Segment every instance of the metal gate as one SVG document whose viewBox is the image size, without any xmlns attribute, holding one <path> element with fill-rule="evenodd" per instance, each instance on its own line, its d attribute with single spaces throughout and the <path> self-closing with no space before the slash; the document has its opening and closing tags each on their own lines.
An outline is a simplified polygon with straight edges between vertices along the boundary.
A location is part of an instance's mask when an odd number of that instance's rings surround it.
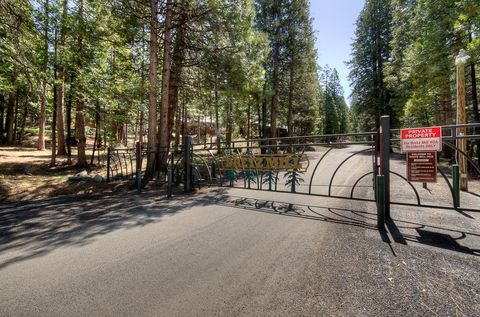
<svg viewBox="0 0 480 317">
<path fill-rule="evenodd" d="M 381 119 L 379 162 L 376 174 L 383 176 L 384 186 L 384 206 L 385 216 L 389 219 L 391 205 L 397 205 L 456 210 L 457 211 L 480 212 L 480 173 L 479 158 L 474 158 L 475 148 L 479 146 L 480 135 L 478 134 L 480 123 L 441 126 L 443 148 L 447 155 L 438 156 L 437 166 L 438 182 L 432 184 L 412 183 L 407 180 L 405 154 L 400 154 L 400 129 L 390 129 L 389 117 L 384 115 Z M 468 191 L 460 191 L 457 162 L 463 158 L 468 164 L 468 181 L 470 185 Z M 468 144 L 469 151 L 465 152 L 459 149 L 456 143 L 464 139 Z M 457 133 L 463 130 L 463 134 Z"/>
<path fill-rule="evenodd" d="M 251 190 L 309 195 L 373 202 L 377 203 L 379 227 L 383 227 L 385 220 L 390 218 L 390 207 L 394 205 L 449 209 L 461 212 L 480 212 L 480 168 L 477 159 L 471 154 L 480 141 L 480 124 L 454 125 L 442 126 L 443 136 L 442 140 L 444 149 L 450 149 L 451 154 L 449 159 L 442 158 L 437 165 L 438 183 L 428 185 L 409 182 L 406 175 L 405 155 L 399 152 L 399 129 L 390 129 L 389 116 L 383 116 L 378 131 L 358 133 L 300 136 L 263 139 L 252 139 L 194 143 L 192 137 L 185 137 L 182 146 L 165 152 L 168 157 L 164 170 L 158 172 L 156 177 L 162 184 L 166 184 L 170 196 L 175 185 L 188 192 L 200 187 L 209 186 L 240 188 Z M 455 164 L 461 157 L 465 158 L 469 167 L 468 179 L 471 185 L 468 191 L 460 191 L 455 171 Z M 144 172 L 146 166 L 144 158 L 151 154 L 148 149 L 140 149 L 137 145 L 136 162 L 136 183 L 139 191 L 146 176 Z M 113 160 L 108 168 L 123 169 L 131 176 L 133 168 L 132 164 L 122 164 Z M 460 150 L 456 144 L 457 140 L 465 140 L 470 143 L 468 154 Z M 120 155 L 130 157 L 134 154 L 128 152 Z M 464 133 L 458 134 L 458 129 Z"/>
<path fill-rule="evenodd" d="M 300 194 L 369 201 L 375 201 L 374 180 L 375 165 L 377 161 L 376 150 L 377 132 L 322 135 L 259 139 L 239 141 L 191 144 L 191 179 L 185 181 L 188 191 L 196 186 L 217 186 Z"/>
</svg>

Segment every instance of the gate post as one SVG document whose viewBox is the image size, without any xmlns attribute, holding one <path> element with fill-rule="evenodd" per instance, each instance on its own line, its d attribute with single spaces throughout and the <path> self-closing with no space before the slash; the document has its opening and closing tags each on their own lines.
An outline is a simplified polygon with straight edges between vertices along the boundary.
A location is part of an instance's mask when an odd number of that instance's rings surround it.
<svg viewBox="0 0 480 317">
<path fill-rule="evenodd" d="M 107 148 L 107 182 L 111 181 L 110 180 L 110 162 L 111 150 L 110 146 L 108 147 Z"/>
<path fill-rule="evenodd" d="M 381 175 L 384 176 L 384 210 L 386 219 L 391 219 L 390 212 L 390 116 L 383 116 L 380 118 L 381 130 Z"/>
<path fill-rule="evenodd" d="M 173 193 L 172 186 L 172 169 L 169 165 L 169 167 L 167 167 L 167 196 L 168 198 L 172 197 L 172 191 Z"/>
<path fill-rule="evenodd" d="M 378 229 L 384 229 L 385 225 L 385 177 L 382 175 L 377 175 L 376 178 L 376 186 L 375 195 L 377 207 L 377 225 Z"/>
<path fill-rule="evenodd" d="M 142 169 L 142 165 L 141 146 L 140 142 L 137 142 L 136 145 L 136 184 L 137 192 L 140 193 L 141 193 L 141 181 Z"/>
<path fill-rule="evenodd" d="M 452 169 L 452 176 L 454 203 L 454 208 L 459 208 L 460 206 L 460 191 L 459 172 L 459 165 L 457 164 L 453 164 Z"/>
<path fill-rule="evenodd" d="M 191 156 L 192 138 L 189 136 L 185 136 L 184 145 L 184 191 L 187 193 L 192 191 L 192 169 Z"/>
</svg>

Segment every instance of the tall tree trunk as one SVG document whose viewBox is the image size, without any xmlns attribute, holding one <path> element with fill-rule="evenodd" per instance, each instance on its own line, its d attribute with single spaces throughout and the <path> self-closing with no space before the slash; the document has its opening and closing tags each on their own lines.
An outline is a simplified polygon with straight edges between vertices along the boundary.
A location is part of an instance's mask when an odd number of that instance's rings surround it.
<svg viewBox="0 0 480 317">
<path fill-rule="evenodd" d="M 261 114 L 261 94 L 259 94 L 256 99 L 256 103 L 257 121 L 257 128 L 258 135 L 260 138 L 262 134 L 262 130 L 261 119 L 262 121 Z"/>
<path fill-rule="evenodd" d="M 470 70 L 472 90 L 472 100 L 473 112 L 474 118 L 476 123 L 480 123 L 480 114 L 478 102 L 477 85 L 476 75 L 475 68 L 475 64 L 473 63 L 472 62 Z M 477 148 L 477 160 L 480 164 L 480 140 L 477 140 L 476 144 Z M 480 134 L 480 128 L 476 128 L 476 134 Z"/>
<path fill-rule="evenodd" d="M 158 152 L 159 156 L 157 159 L 157 171 L 164 170 L 166 165 L 170 140 L 169 131 L 169 92 L 171 68 L 171 47 L 172 35 L 171 28 L 173 9 L 173 5 L 172 0 L 167 0 L 166 5 L 164 39 L 163 61 L 162 72 L 161 107 L 160 107 L 159 138 L 159 145 Z"/>
<path fill-rule="evenodd" d="M 227 107 L 227 115 L 226 138 L 226 143 L 229 148 L 231 146 L 233 127 L 232 117 L 233 111 L 233 97 L 231 96 L 229 96 L 229 101 Z"/>
<path fill-rule="evenodd" d="M 86 146 L 85 123 L 85 119 L 84 115 L 85 107 L 85 99 L 83 95 L 83 88 L 80 83 L 77 90 L 77 104 L 75 116 L 75 126 L 76 138 L 78 139 L 77 152 L 77 167 L 87 167 L 88 165 L 86 154 Z M 85 31 L 84 10 L 84 4 L 83 0 L 79 0 L 79 20 L 80 28 L 78 38 L 78 68 L 81 69 L 82 68 L 84 51 L 83 53 L 83 36 Z"/>
<path fill-rule="evenodd" d="M 247 147 L 250 147 L 251 131 L 251 102 L 248 102 L 247 113 L 247 129 L 246 133 L 247 139 Z"/>
<path fill-rule="evenodd" d="M 6 139 L 6 144 L 9 145 L 13 145 L 14 141 L 14 111 L 17 92 L 16 88 L 12 88 L 12 89 L 9 93 L 8 104 L 6 116 L 6 123 L 5 128 L 7 132 Z"/>
<path fill-rule="evenodd" d="M 47 86 L 47 82 L 44 78 L 42 81 L 41 102 L 40 114 L 39 123 L 39 132 L 37 145 L 37 149 L 40 150 L 44 150 L 45 148 L 45 136 L 46 114 L 46 102 Z"/>
<path fill-rule="evenodd" d="M 273 64 L 273 93 L 271 105 L 271 138 L 275 138 L 277 134 L 277 114 L 279 102 L 279 59 L 280 49 L 279 44 L 276 44 L 274 53 Z"/>
<path fill-rule="evenodd" d="M 175 147 L 178 147 L 179 143 L 180 121 L 181 114 L 179 110 L 179 91 L 181 83 L 181 79 L 183 68 L 185 48 L 185 25 L 187 21 L 187 16 L 183 10 L 180 14 L 180 20 L 176 29 L 176 36 L 173 51 L 170 82 L 169 87 L 169 97 L 168 124 L 169 138 L 171 137 L 175 123 L 176 130 L 175 137 Z"/>
<path fill-rule="evenodd" d="M 473 113 L 475 121 L 480 123 L 480 116 L 478 100 L 477 87 L 476 73 L 475 69 L 475 65 L 476 64 L 472 63 L 470 68 L 471 84 L 471 93 L 472 99 Z"/>
<path fill-rule="evenodd" d="M 77 167 L 87 167 L 88 165 L 86 155 L 86 146 L 85 123 L 85 119 L 84 115 L 85 107 L 85 101 L 83 97 L 84 96 L 80 96 L 77 102 L 77 107 L 75 115 L 75 126 L 76 138 L 78 139 L 77 152 L 78 150 L 77 157 Z"/>
<path fill-rule="evenodd" d="M 100 103 L 98 99 L 97 98 L 95 105 L 95 135 L 94 140 L 92 153 L 90 163 L 90 165 L 93 165 L 95 155 L 95 151 L 99 149 L 99 145 L 100 127 L 100 110 L 101 112 Z"/>
<path fill-rule="evenodd" d="M 288 135 L 289 137 L 293 135 L 293 97 L 295 80 L 294 79 L 294 74 L 295 76 L 294 70 L 296 66 L 295 63 L 295 57 L 293 53 L 292 52 L 292 56 L 290 66 L 289 90 L 288 99 L 288 110 L 287 119 Z"/>
<path fill-rule="evenodd" d="M 41 104 L 39 126 L 39 131 L 37 149 L 40 150 L 45 150 L 45 134 L 46 114 L 47 92 L 47 88 L 48 56 L 48 38 L 49 16 L 48 18 L 49 9 L 48 11 L 49 2 L 50 1 L 46 0 L 44 6 L 44 32 L 43 36 L 44 44 L 44 52 L 43 70 L 41 94 Z"/>
<path fill-rule="evenodd" d="M 220 127 L 219 116 L 218 91 L 218 81 L 217 74 L 215 74 L 214 85 L 214 97 L 215 117 L 215 126 L 217 137 L 221 136 L 220 135 Z"/>
<path fill-rule="evenodd" d="M 282 0 L 277 0 L 279 1 L 275 1 L 274 11 L 276 25 L 274 42 L 275 41 L 274 47 L 273 64 L 273 76 L 272 80 L 273 88 L 273 94 L 271 104 L 271 137 L 274 138 L 277 136 L 277 115 L 279 103 L 279 96 L 280 82 L 279 77 L 280 49 L 281 21 L 281 16 Z"/>
<path fill-rule="evenodd" d="M 3 94 L 0 94 L 0 142 L 4 141 L 3 140 L 3 135 L 5 131 L 4 119 L 5 115 L 5 98 Z"/>
<path fill-rule="evenodd" d="M 28 114 L 28 102 L 26 102 L 24 106 L 24 111 L 22 117 L 22 121 L 19 135 L 18 144 L 20 144 L 21 145 L 23 141 L 25 133 L 25 130 L 26 122 Z"/>
<path fill-rule="evenodd" d="M 60 61 L 58 67 L 58 75 L 57 98 L 57 114 L 56 118 L 57 124 L 57 145 L 58 143 L 57 154 L 59 155 L 63 155 L 67 154 L 66 147 L 64 125 L 65 92 L 65 71 L 64 60 L 66 29 L 65 25 L 66 23 L 68 4 L 68 0 L 64 0 L 63 4 L 60 35 L 60 39 L 58 44 L 60 51 L 61 56 Z"/>
<path fill-rule="evenodd" d="M 53 99 L 52 129 L 51 144 L 52 142 L 51 151 L 51 166 L 56 166 L 56 153 L 57 147 L 56 148 L 57 137 L 56 139 L 57 110 L 58 106 L 57 101 L 57 96 L 58 84 L 57 79 L 58 53 L 57 31 L 55 28 L 54 45 L 54 85 L 53 89 L 54 94 Z"/>
<path fill-rule="evenodd" d="M 51 145 L 51 161 L 50 165 L 55 167 L 56 163 L 56 127 L 57 121 L 56 123 L 57 113 L 57 87 L 55 83 L 53 90 L 54 88 L 53 105 L 52 124 Z M 54 72 L 55 72 L 54 78 L 55 76 L 55 82 L 57 78 L 57 73 L 56 75 L 57 70 L 55 68 Z"/>
<path fill-rule="evenodd" d="M 452 98 L 450 85 L 449 80 L 445 79 L 445 85 L 441 91 L 440 100 L 442 111 L 443 120 L 442 124 L 447 125 L 452 124 L 453 113 L 452 104 Z M 448 147 L 444 147 L 444 156 L 447 158 L 451 158 L 455 152 Z M 449 130 L 445 131 L 447 136 L 451 135 Z"/>
<path fill-rule="evenodd" d="M 72 137 L 71 133 L 72 127 L 72 102 L 74 90 L 74 76 L 72 72 L 70 75 L 70 87 L 68 95 L 68 100 L 66 106 L 66 116 L 67 138 L 67 164 L 72 164 L 71 160 L 72 150 L 71 152 L 72 144 Z"/>
<path fill-rule="evenodd" d="M 176 149 L 179 147 L 180 143 L 180 136 L 181 130 L 180 132 L 181 126 L 181 111 L 180 106 L 179 108 L 177 104 L 177 109 L 175 119 L 175 140 L 174 145 Z"/>
<path fill-rule="evenodd" d="M 19 100 L 20 92 L 18 88 L 17 91 L 15 100 L 14 115 L 14 134 L 13 132 L 14 138 L 14 144 L 17 140 L 17 136 L 18 120 Z"/>
<path fill-rule="evenodd" d="M 157 146 L 156 134 L 157 116 L 157 84 L 158 80 L 157 75 L 158 53 L 158 25 L 158 0 L 150 0 L 150 56 L 149 79 L 150 86 L 149 89 L 149 103 L 148 126 L 148 145 L 150 149 L 147 161 L 147 168 L 146 173 L 148 176 L 152 176 L 155 168 L 155 150 Z"/>
<path fill-rule="evenodd" d="M 263 89 L 262 103 L 261 116 L 262 120 L 261 121 L 261 138 L 267 138 L 267 95 L 266 90 L 267 90 L 266 86 L 267 84 L 265 82 Z"/>
</svg>

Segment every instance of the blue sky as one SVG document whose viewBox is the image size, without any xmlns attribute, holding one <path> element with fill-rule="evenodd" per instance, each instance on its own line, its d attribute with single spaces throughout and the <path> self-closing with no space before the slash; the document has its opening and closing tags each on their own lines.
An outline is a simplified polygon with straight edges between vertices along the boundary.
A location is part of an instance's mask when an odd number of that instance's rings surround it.
<svg viewBox="0 0 480 317">
<path fill-rule="evenodd" d="M 337 69 L 339 74 L 346 98 L 350 95 L 351 91 L 347 77 L 349 72 L 345 62 L 350 59 L 351 46 L 354 36 L 356 20 L 364 4 L 364 0 L 310 0 L 311 4 L 310 10 L 313 20 L 313 26 L 317 40 L 316 41 L 316 46 L 318 54 L 318 64 L 322 66 L 326 64 Z"/>
</svg>

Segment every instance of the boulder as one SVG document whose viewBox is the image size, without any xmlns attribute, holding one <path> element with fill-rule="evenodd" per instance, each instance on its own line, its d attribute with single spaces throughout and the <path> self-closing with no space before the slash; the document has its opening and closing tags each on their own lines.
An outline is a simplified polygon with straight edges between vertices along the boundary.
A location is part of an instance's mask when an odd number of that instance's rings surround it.
<svg viewBox="0 0 480 317">
<path fill-rule="evenodd" d="M 96 174 L 93 179 L 94 179 L 95 182 L 100 183 L 105 181 L 104 177 L 98 174 Z"/>
</svg>

